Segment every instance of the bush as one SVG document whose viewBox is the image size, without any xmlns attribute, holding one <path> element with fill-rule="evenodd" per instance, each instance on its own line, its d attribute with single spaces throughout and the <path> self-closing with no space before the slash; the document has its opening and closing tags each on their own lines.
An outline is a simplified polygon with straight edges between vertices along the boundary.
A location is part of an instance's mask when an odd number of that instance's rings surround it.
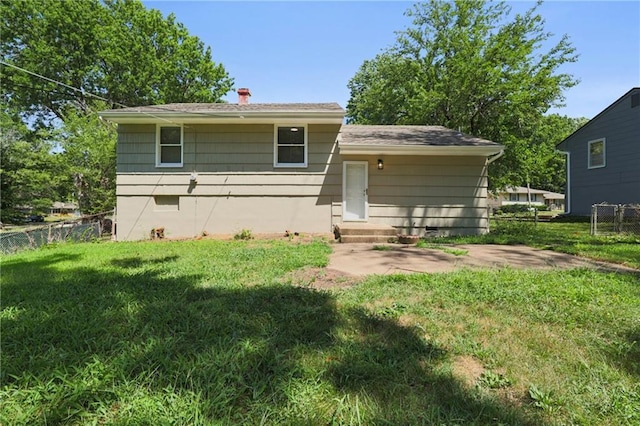
<svg viewBox="0 0 640 426">
<path fill-rule="evenodd" d="M 514 204 L 512 205 L 503 205 L 500 210 L 504 213 L 521 213 L 528 212 L 529 210 L 527 205 L 521 204 Z"/>
<path fill-rule="evenodd" d="M 239 240 L 250 240 L 254 238 L 251 230 L 249 229 L 242 229 L 241 231 L 234 235 L 234 239 Z"/>
<path fill-rule="evenodd" d="M 511 205 L 503 205 L 500 209 L 496 210 L 496 214 L 506 214 L 525 213 L 530 211 L 529 205 L 525 204 L 515 204 Z M 532 209 L 540 211 L 548 211 L 549 209 L 547 205 L 532 205 L 531 208 Z"/>
</svg>

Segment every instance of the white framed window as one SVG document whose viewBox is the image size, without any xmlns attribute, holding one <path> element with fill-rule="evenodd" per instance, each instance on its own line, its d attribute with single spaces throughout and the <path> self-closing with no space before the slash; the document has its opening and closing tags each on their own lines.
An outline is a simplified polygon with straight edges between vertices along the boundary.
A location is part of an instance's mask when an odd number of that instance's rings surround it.
<svg viewBox="0 0 640 426">
<path fill-rule="evenodd" d="M 286 125 L 276 124 L 274 131 L 274 167 L 307 167 L 308 163 L 308 138 L 307 125 Z"/>
<path fill-rule="evenodd" d="M 606 165 L 606 141 L 604 137 L 600 139 L 594 140 L 588 142 L 588 167 L 589 169 L 605 167 Z"/>
<path fill-rule="evenodd" d="M 180 125 L 157 125 L 156 134 L 156 167 L 183 167 L 183 127 Z"/>
</svg>

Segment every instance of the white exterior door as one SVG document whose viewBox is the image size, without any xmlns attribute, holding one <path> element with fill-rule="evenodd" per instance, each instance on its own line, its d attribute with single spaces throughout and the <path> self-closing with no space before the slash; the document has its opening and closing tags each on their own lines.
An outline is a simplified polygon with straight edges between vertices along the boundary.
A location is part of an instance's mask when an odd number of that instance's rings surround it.
<svg viewBox="0 0 640 426">
<path fill-rule="evenodd" d="M 343 168 L 343 198 L 342 202 L 343 212 L 343 221 L 366 221 L 368 217 L 368 163 L 365 161 L 345 161 Z"/>
</svg>

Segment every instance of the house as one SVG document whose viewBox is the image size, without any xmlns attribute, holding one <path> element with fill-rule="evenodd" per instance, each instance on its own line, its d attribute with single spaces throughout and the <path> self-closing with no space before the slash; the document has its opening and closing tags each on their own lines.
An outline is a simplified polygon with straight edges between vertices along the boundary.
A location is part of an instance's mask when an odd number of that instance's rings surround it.
<svg viewBox="0 0 640 426">
<path fill-rule="evenodd" d="M 80 212 L 77 204 L 72 202 L 62 202 L 56 201 L 58 202 L 54 202 L 50 209 L 50 214 L 57 214 L 68 215 L 72 214 L 79 215 Z"/>
<path fill-rule="evenodd" d="M 232 234 L 248 228 L 255 233 L 282 233 L 286 232 L 331 233 L 335 225 L 346 223 L 382 225 L 399 229 L 433 227 L 443 234 L 477 234 L 486 232 L 488 226 L 487 197 L 487 169 L 490 162 L 502 153 L 502 145 L 437 126 L 367 126 L 343 125 L 345 111 L 336 103 L 280 104 L 251 104 L 247 103 L 248 89 L 239 89 L 239 104 L 174 104 L 117 109 L 101 112 L 102 117 L 118 124 L 116 240 L 136 240 L 148 238 L 152 229 L 163 228 L 167 237 L 191 237 L 203 234 Z"/>
<path fill-rule="evenodd" d="M 546 205 L 551 210 L 564 210 L 564 194 L 557 193 L 550 191 L 517 186 L 508 187 L 504 190 L 494 194 L 490 194 L 488 203 L 491 208 L 497 209 L 503 206 L 519 204 L 520 205 L 529 205 L 529 199 L 532 206 L 537 206 Z"/>
<path fill-rule="evenodd" d="M 584 216 L 590 215 L 592 205 L 605 202 L 616 204 L 636 204 L 640 202 L 640 87 L 634 87 L 564 140 L 556 148 L 567 156 L 567 213 Z"/>
</svg>

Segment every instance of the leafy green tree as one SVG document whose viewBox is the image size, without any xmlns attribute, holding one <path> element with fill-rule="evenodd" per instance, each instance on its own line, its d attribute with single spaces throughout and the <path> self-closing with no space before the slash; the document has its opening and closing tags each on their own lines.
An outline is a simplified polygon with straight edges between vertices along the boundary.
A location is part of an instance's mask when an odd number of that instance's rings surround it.
<svg viewBox="0 0 640 426">
<path fill-rule="evenodd" d="M 86 112 L 91 111 L 94 95 L 107 99 L 115 105 L 122 104 L 131 106 L 173 102 L 216 102 L 232 88 L 233 81 L 222 65 L 212 61 L 211 52 L 197 37 L 189 35 L 188 30 L 171 15 L 166 18 L 157 10 L 147 10 L 138 0 L 4 0 L 0 5 L 0 14 L 3 28 L 0 46 L 4 62 L 39 74 L 64 84 L 60 85 L 9 66 L 2 66 L 2 83 L 5 90 L 5 102 L 22 110 L 25 115 L 34 115 L 47 125 L 52 118 L 61 118 L 66 107 L 80 107 Z"/>
<path fill-rule="evenodd" d="M 58 156 L 67 167 L 67 187 L 72 187 L 74 199 L 78 201 L 79 208 L 85 214 L 92 214 L 106 212 L 112 210 L 115 206 L 116 166 L 116 150 L 117 136 L 115 126 L 101 120 L 94 114 L 83 114 L 73 110 L 65 116 L 64 126 L 54 131 L 54 138 L 63 151 Z"/>
<path fill-rule="evenodd" d="M 218 102 L 232 88 L 233 82 L 223 66 L 213 61 L 211 49 L 206 46 L 171 15 L 165 18 L 158 10 L 147 10 L 139 0 L 0 0 L 0 55 L 0 79 L 3 120 L 12 131 L 3 135 L 3 178 L 3 207 L 32 200 L 31 204 L 44 200 L 39 194 L 48 194 L 48 198 L 74 195 L 84 213 L 110 210 L 115 204 L 115 132 L 97 119 L 96 111 L 122 105 L 132 106 L 182 102 Z M 50 191 L 52 185 L 57 187 L 57 191 Z"/>
<path fill-rule="evenodd" d="M 504 141 L 511 151 L 506 160 L 493 163 L 491 167 L 495 173 L 502 177 L 503 181 L 518 186 L 525 186 L 557 192 L 564 193 L 566 178 L 565 157 L 556 151 L 555 146 L 589 120 L 585 118 L 572 118 L 555 114 L 542 116 L 539 120 L 523 124 L 520 135 L 505 135 Z"/>
<path fill-rule="evenodd" d="M 11 0 L 0 3 L 0 13 L 3 31 L 0 43 L 3 61 L 65 84 L 59 85 L 8 66 L 2 66 L 2 80 L 5 91 L 5 101 L 22 109 L 25 114 L 33 114 L 46 123 L 54 117 L 60 118 L 69 105 L 90 111 L 94 94 L 110 100 L 114 104 L 136 105 L 175 102 L 216 102 L 231 89 L 233 82 L 222 65 L 213 62 L 210 50 L 171 15 L 165 19 L 158 10 L 148 10 L 137 0 L 68 0 L 63 2 L 56 0 Z"/>
<path fill-rule="evenodd" d="M 498 187 L 527 180 L 527 166 L 535 167 L 533 163 L 524 164 L 535 144 L 532 140 L 546 112 L 553 106 L 560 106 L 563 100 L 563 91 L 577 83 L 570 75 L 558 72 L 559 66 L 577 59 L 566 35 L 545 51 L 552 35 L 544 30 L 544 19 L 536 12 L 540 3 L 524 13 L 511 17 L 511 8 L 504 2 L 497 3 L 480 0 L 434 1 L 417 4 L 405 13 L 412 18 L 412 26 L 399 32 L 394 46 L 364 63 L 348 84 L 351 94 L 347 107 L 348 122 L 359 124 L 407 124 L 442 125 L 504 144 L 507 148 L 505 156 L 499 161 L 509 166 L 489 169 L 492 185 Z"/>
<path fill-rule="evenodd" d="M 5 222 L 16 222 L 22 215 L 21 211 L 26 209 L 36 213 L 47 212 L 53 200 L 64 196 L 64 187 L 60 183 L 59 176 L 65 176 L 59 171 L 65 166 L 56 155 L 52 154 L 53 145 L 45 131 L 35 134 L 29 131 L 23 123 L 16 121 L 5 112 L 1 112 L 0 117 L 1 130 L 0 135 L 0 221 Z"/>
</svg>

